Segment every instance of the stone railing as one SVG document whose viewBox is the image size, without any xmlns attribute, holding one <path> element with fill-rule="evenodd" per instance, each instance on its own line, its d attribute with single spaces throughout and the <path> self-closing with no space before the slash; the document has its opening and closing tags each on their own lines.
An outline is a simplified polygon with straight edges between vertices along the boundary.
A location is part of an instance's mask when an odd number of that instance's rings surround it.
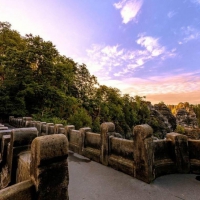
<svg viewBox="0 0 200 200">
<path fill-rule="evenodd" d="M 45 135 L 62 133 L 68 138 L 69 144 L 69 149 L 92 160 L 121 171 L 130 175 L 147 183 L 149 183 L 161 175 L 175 173 L 200 173 L 200 140 L 192 140 L 183 135 L 176 133 L 168 133 L 165 140 L 153 140 L 153 130 L 148 124 L 135 126 L 133 129 L 133 140 L 128 140 L 120 138 L 114 137 L 115 133 L 115 128 L 114 124 L 110 122 L 106 122 L 102 124 L 100 133 L 93 133 L 90 128 L 87 127 L 76 130 L 73 125 L 64 126 L 61 124 L 56 124 L 34 121 L 28 117 L 18 118 L 10 117 L 10 124 L 20 127 L 24 125 L 27 127 L 36 127 L 38 131 L 38 135 Z"/>
<path fill-rule="evenodd" d="M 38 137 L 38 130 L 33 126 L 32 128 L 19 128 L 10 130 L 6 132 L 0 132 L 1 140 L 1 150 L 0 173 L 0 200 L 20 200 L 22 199 L 31 200 L 47 199 L 50 200 L 59 199 L 68 200 L 68 185 L 69 181 L 67 156 L 68 158 L 68 140 L 64 134 L 48 135 Z"/>
</svg>

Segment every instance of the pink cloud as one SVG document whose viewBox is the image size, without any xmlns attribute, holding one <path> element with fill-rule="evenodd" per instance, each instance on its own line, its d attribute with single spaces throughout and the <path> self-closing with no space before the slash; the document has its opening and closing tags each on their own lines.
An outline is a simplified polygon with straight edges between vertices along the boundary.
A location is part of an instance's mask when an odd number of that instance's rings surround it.
<svg viewBox="0 0 200 200">
<path fill-rule="evenodd" d="M 127 93 L 133 96 L 137 95 L 142 96 L 146 96 L 148 100 L 153 102 L 151 103 L 157 103 L 163 101 L 168 104 L 174 104 L 178 103 L 182 101 L 187 101 L 194 104 L 200 103 L 200 78 L 198 72 L 194 73 L 188 73 L 171 76 L 166 76 L 150 77 L 149 79 L 133 78 L 126 79 L 120 80 L 105 80 L 105 82 L 102 80 L 101 84 L 105 84 L 110 86 L 119 88 L 123 94 Z"/>
</svg>

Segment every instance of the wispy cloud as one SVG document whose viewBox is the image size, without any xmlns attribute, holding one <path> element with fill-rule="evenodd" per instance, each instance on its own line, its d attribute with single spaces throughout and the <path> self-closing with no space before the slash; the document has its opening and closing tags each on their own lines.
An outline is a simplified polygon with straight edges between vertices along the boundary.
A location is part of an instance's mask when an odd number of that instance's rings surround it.
<svg viewBox="0 0 200 200">
<path fill-rule="evenodd" d="M 159 38 L 154 38 L 149 36 L 145 36 L 141 35 L 141 37 L 137 40 L 137 44 L 142 45 L 140 46 L 145 47 L 148 52 L 149 52 L 152 57 L 161 55 L 162 54 L 165 52 L 165 48 L 164 46 L 160 46 L 159 42 Z"/>
<path fill-rule="evenodd" d="M 134 19 L 135 19 L 135 18 L 138 14 L 143 4 L 143 0 L 123 0 L 119 2 L 114 4 L 114 6 L 115 8 L 120 10 L 120 13 L 123 20 L 123 23 L 126 24 Z"/>
<path fill-rule="evenodd" d="M 167 18 L 172 18 L 175 14 L 176 16 L 176 12 L 174 11 L 169 11 L 171 12 L 168 12 L 167 16 L 169 17 Z"/>
<path fill-rule="evenodd" d="M 177 42 L 180 44 L 186 43 L 192 40 L 200 39 L 200 31 L 195 28 L 191 26 L 186 26 L 188 27 L 181 27 L 181 32 L 184 37 L 181 41 Z"/>
<path fill-rule="evenodd" d="M 176 56 L 176 49 L 169 50 L 164 46 L 160 45 L 159 38 L 155 38 L 150 36 L 139 35 L 137 40 L 135 42 L 135 46 L 139 44 L 138 49 L 130 50 L 123 48 L 119 45 L 110 46 L 108 45 L 100 45 L 94 44 L 91 48 L 87 50 L 87 58 L 85 58 L 81 61 L 86 63 L 91 73 L 97 76 L 111 77 L 118 77 L 118 78 L 129 75 L 129 76 L 134 73 L 136 69 L 143 68 L 148 61 L 153 60 L 159 57 L 162 60 L 172 57 Z"/>
</svg>

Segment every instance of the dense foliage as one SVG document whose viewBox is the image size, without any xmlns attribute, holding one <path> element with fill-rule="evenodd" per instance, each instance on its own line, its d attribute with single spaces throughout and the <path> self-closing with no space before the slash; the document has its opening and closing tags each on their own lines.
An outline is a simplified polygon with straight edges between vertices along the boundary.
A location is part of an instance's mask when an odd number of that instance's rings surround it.
<svg viewBox="0 0 200 200">
<path fill-rule="evenodd" d="M 6 22 L 0 22 L 0 117 L 4 118 L 10 115 L 21 116 L 28 115 L 40 120 L 51 121 L 73 124 L 78 128 L 85 126 L 90 126 L 95 132 L 99 131 L 101 122 L 110 121 L 115 123 L 117 131 L 127 138 L 130 138 L 132 126 L 146 122 L 150 115 L 149 111 L 143 97 L 136 96 L 134 98 L 126 94 L 122 96 L 120 92 L 117 88 L 108 87 L 104 85 L 99 85 L 96 77 L 90 74 L 85 64 L 78 64 L 71 59 L 61 55 L 51 41 L 45 41 L 39 36 L 33 36 L 31 33 L 23 37 L 16 31 L 11 29 L 11 25 Z"/>
<path fill-rule="evenodd" d="M 99 132 L 101 123 L 108 121 L 114 122 L 116 126 L 116 131 L 126 138 L 131 138 L 132 134 L 132 127 L 138 124 L 147 123 L 151 125 L 155 132 L 161 125 L 160 121 L 156 118 L 152 116 L 152 111 L 148 108 L 148 104 L 143 97 L 138 96 L 132 97 L 127 94 L 122 95 L 118 89 L 99 84 L 96 77 L 90 74 L 85 64 L 78 64 L 70 58 L 60 55 L 55 46 L 49 41 L 45 41 L 39 36 L 33 36 L 31 33 L 23 37 L 16 31 L 11 29 L 11 25 L 7 22 L 0 22 L 0 119 L 8 117 L 9 115 L 22 116 L 32 116 L 38 120 L 49 122 L 68 124 L 74 124 L 77 129 L 84 126 L 90 126 L 94 132 Z M 193 106 L 200 126 L 200 105 Z M 174 113 L 177 109 L 177 107 L 171 106 L 170 108 Z M 184 106 L 190 106 L 186 102 Z M 184 105 L 178 105 L 179 107 Z"/>
</svg>

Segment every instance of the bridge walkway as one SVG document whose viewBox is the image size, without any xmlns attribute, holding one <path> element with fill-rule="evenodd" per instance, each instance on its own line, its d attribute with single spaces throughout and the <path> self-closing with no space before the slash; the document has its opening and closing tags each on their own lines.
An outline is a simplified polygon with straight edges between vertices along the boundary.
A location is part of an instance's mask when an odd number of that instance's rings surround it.
<svg viewBox="0 0 200 200">
<path fill-rule="evenodd" d="M 68 160 L 69 168 L 69 199 L 72 200 L 181 200 L 200 200 L 200 182 L 195 179 L 197 175 L 193 174 L 174 174 L 170 175 L 162 176 L 158 178 L 151 184 L 147 184 L 130 176 L 123 173 L 89 160 L 89 159 L 79 155 L 70 151 Z"/>
</svg>

